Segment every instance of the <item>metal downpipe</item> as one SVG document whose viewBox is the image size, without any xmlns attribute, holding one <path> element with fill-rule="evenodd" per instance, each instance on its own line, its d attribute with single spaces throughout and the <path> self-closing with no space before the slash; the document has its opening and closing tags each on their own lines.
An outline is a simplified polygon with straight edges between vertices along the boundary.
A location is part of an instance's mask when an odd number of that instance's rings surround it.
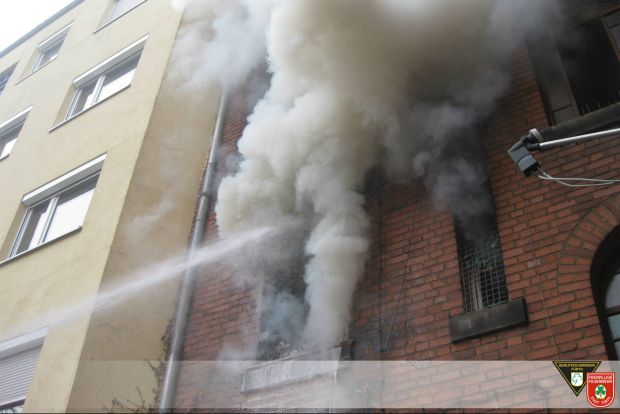
<svg viewBox="0 0 620 414">
<path fill-rule="evenodd" d="M 180 365 L 179 361 L 181 356 L 195 281 L 197 276 L 198 266 L 187 267 L 182 277 L 179 300 L 172 330 L 172 335 L 168 359 L 161 390 L 158 411 L 162 413 L 170 412 L 173 406 Z M 189 259 L 202 244 L 204 239 L 206 222 L 213 192 L 213 188 L 218 149 L 222 139 L 226 114 L 230 93 L 229 88 L 224 88 L 221 97 L 207 165 L 203 177 L 203 183 L 198 199 L 198 206 L 188 254 Z"/>
</svg>

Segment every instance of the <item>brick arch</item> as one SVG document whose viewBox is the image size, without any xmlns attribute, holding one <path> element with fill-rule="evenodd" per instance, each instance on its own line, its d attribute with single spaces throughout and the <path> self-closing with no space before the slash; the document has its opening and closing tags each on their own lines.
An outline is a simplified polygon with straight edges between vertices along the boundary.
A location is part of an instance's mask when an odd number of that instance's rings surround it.
<svg viewBox="0 0 620 414">
<path fill-rule="evenodd" d="M 564 243 L 562 250 L 560 252 L 558 273 L 561 275 L 574 275 L 574 281 L 589 281 L 592 274 L 592 270 L 593 260 L 602 243 L 620 224 L 620 194 L 598 205 L 579 221 Z"/>
<path fill-rule="evenodd" d="M 597 359 L 607 359 L 610 354 L 603 330 L 607 329 L 599 307 L 599 277 L 603 266 L 606 261 L 620 246 L 620 194 L 603 202 L 594 208 L 581 219 L 567 237 L 559 254 L 558 276 L 557 280 L 559 293 L 575 292 L 575 301 L 582 303 L 576 310 L 581 320 L 574 322 L 573 327 L 577 329 L 586 329 L 589 337 L 579 340 L 586 342 L 590 348 L 587 357 Z M 596 309 L 594 315 L 585 309 Z"/>
</svg>

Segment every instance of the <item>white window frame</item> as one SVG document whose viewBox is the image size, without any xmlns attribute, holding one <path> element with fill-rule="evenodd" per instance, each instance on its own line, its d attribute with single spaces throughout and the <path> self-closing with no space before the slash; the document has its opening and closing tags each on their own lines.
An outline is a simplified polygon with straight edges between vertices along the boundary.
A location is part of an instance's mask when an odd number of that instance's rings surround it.
<svg viewBox="0 0 620 414">
<path fill-rule="evenodd" d="M 2 124 L 0 124 L 0 148 L 2 148 L 1 140 L 3 136 L 15 128 L 19 126 L 24 124 L 32 108 L 32 106 L 21 112 Z M 4 156 L 5 157 L 0 157 L 0 161 L 6 158 L 11 154 L 9 153 Z"/>
<path fill-rule="evenodd" d="M 112 22 L 117 20 L 123 16 L 127 14 L 139 6 L 143 3 L 147 1 L 148 0 L 144 0 L 140 1 L 132 7 L 121 14 L 115 17 L 113 17 L 117 7 L 118 7 L 119 0 L 113 0 L 113 5 L 109 12 L 109 13 L 106 19 L 106 25 Z"/>
<path fill-rule="evenodd" d="M 113 94 L 101 100 L 98 100 L 105 78 L 106 74 L 142 52 L 149 35 L 146 35 L 140 39 L 76 78 L 73 82 L 75 88 L 75 92 L 65 118 L 65 121 L 70 119 L 93 107 L 99 103 L 108 99 L 131 85 L 131 83 Z M 96 79 L 97 79 L 95 88 L 93 92 L 93 102 L 87 107 L 82 108 L 79 112 L 74 112 L 84 87 Z"/>
<path fill-rule="evenodd" d="M 0 360 L 9 358 L 15 355 L 38 348 L 42 347 L 48 332 L 47 326 L 35 331 L 10 339 L 0 343 Z M 17 397 L 17 398 L 10 401 L 0 401 L 0 404 L 4 406 L 14 404 L 26 400 L 27 395 L 23 394 Z"/>
<path fill-rule="evenodd" d="M 97 158 L 52 181 L 25 195 L 22 200 L 27 209 L 21 222 L 18 233 L 10 250 L 9 259 L 18 256 L 54 240 L 41 241 L 36 245 L 17 254 L 17 250 L 22 242 L 23 236 L 32 214 L 33 208 L 43 202 L 50 202 L 48 209 L 49 213 L 46 219 L 40 241 L 45 239 L 51 223 L 53 219 L 58 200 L 62 195 L 76 186 L 100 174 L 106 155 L 105 154 Z M 55 238 L 60 238 L 68 233 L 65 233 Z"/>
<path fill-rule="evenodd" d="M 32 74 L 53 61 L 57 58 L 58 54 L 44 64 L 41 64 L 46 52 L 60 43 L 61 47 L 71 26 L 71 24 L 69 24 L 42 42 L 37 46 L 38 54 L 32 69 Z"/>
</svg>

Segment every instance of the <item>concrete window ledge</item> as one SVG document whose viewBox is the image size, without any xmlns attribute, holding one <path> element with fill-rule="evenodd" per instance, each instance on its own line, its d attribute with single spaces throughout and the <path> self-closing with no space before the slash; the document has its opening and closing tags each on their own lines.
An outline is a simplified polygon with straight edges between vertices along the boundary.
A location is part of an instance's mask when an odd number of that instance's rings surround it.
<svg viewBox="0 0 620 414">
<path fill-rule="evenodd" d="M 518 326 L 527 324 L 528 320 L 525 300 L 522 297 L 502 304 L 476 311 L 466 313 L 450 319 L 450 329 L 451 341 L 455 343 L 479 337 Z"/>
<path fill-rule="evenodd" d="M 312 352 L 278 360 L 262 363 L 244 371 L 243 376 L 243 381 L 241 389 L 241 393 L 260 392 L 283 386 L 312 380 L 324 376 L 333 376 L 338 370 L 340 366 L 340 357 L 341 349 L 338 347 L 322 352 Z"/>
</svg>

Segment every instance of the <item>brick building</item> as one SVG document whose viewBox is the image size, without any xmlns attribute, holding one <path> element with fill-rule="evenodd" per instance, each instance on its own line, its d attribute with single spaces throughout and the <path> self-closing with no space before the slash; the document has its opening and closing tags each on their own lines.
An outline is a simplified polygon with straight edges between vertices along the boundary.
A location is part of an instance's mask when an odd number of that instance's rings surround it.
<svg viewBox="0 0 620 414">
<path fill-rule="evenodd" d="M 365 274 L 357 288 L 347 340 L 338 345 L 341 360 L 614 360 L 618 358 L 620 329 L 617 321 L 620 302 L 617 253 L 620 246 L 620 187 L 616 185 L 572 188 L 534 177 L 524 177 L 505 152 L 533 127 L 540 130 L 547 141 L 615 127 L 620 121 L 619 75 L 613 69 L 620 61 L 617 20 L 620 15 L 614 2 L 593 2 L 594 6 L 585 7 L 572 29 L 588 36 L 594 46 L 578 50 L 543 42 L 522 47 L 513 59 L 511 87 L 480 131 L 495 213 L 485 219 L 490 223 L 488 233 L 477 241 L 468 240 L 448 209 L 437 207 L 421 179 L 405 185 L 390 183 L 380 171 L 369 175 L 366 188 L 367 210 L 372 222 L 371 243 Z M 260 335 L 260 307 L 254 292 L 229 281 L 230 269 L 222 266 L 202 270 L 195 290 L 184 344 L 183 361 L 206 361 L 218 359 L 225 343 L 241 348 L 255 345 Z M 620 148 L 612 138 L 535 154 L 542 167 L 554 176 L 619 179 Z M 239 89 L 228 107 L 224 131 L 225 153 L 234 154 L 248 114 L 243 91 Z M 178 407 L 195 406 L 198 381 L 189 370 L 181 372 L 176 399 Z M 208 237 L 216 236 L 215 212 L 210 211 L 206 230 Z M 582 70 L 586 62 L 595 63 Z"/>
</svg>

